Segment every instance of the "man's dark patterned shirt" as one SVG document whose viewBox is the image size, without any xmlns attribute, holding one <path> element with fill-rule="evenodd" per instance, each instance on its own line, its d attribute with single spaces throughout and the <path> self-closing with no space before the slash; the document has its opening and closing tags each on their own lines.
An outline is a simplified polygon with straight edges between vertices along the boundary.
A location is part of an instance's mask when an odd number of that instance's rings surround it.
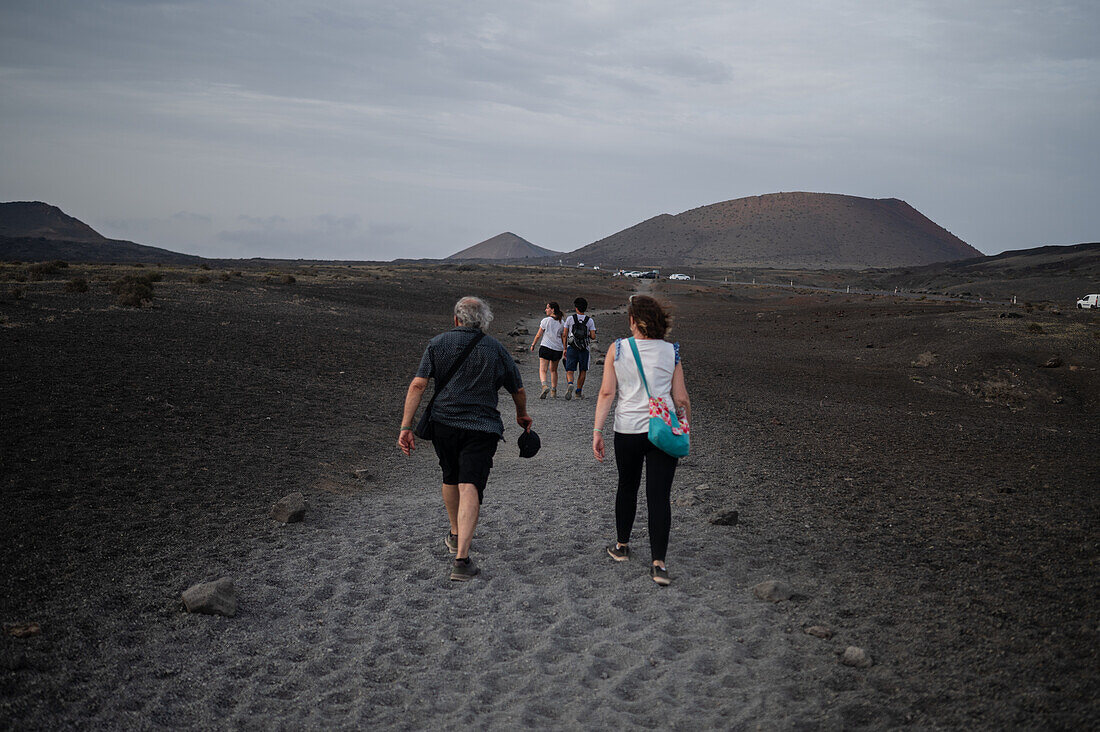
<svg viewBox="0 0 1100 732">
<path fill-rule="evenodd" d="M 503 435 L 504 428 L 498 408 L 498 390 L 502 387 L 513 395 L 523 387 L 521 376 L 514 360 L 501 343 L 487 334 L 474 348 L 436 399 L 432 407 L 433 421 L 454 427 Z M 476 328 L 462 326 L 443 333 L 431 339 L 421 359 L 416 376 L 435 379 L 446 374 L 473 337 L 479 332 Z"/>
</svg>

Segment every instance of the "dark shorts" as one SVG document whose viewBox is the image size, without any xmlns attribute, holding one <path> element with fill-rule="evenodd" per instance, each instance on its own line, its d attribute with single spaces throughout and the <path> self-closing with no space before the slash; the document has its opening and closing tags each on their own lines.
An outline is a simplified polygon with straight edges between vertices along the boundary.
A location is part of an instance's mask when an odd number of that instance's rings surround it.
<svg viewBox="0 0 1100 732">
<path fill-rule="evenodd" d="M 432 443 L 439 460 L 443 475 L 443 483 L 449 485 L 468 483 L 475 485 L 481 502 L 500 437 L 494 433 L 471 430 L 453 427 L 436 422 L 434 426 L 435 434 Z"/>
<path fill-rule="evenodd" d="M 570 372 L 578 370 L 583 371 L 587 371 L 589 366 L 589 355 L 590 351 L 587 349 L 579 349 L 573 346 L 569 346 L 566 351 L 565 362 L 565 371 Z"/>
<path fill-rule="evenodd" d="M 554 362 L 559 361 L 562 357 L 562 351 L 555 350 L 545 346 L 540 346 L 539 351 L 539 357 Z"/>
</svg>

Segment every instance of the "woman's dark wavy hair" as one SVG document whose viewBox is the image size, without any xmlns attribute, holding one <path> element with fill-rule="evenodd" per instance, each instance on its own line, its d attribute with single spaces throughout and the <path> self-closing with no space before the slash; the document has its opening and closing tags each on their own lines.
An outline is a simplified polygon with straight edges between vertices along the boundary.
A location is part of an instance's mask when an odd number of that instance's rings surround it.
<svg viewBox="0 0 1100 732">
<path fill-rule="evenodd" d="M 671 331 L 672 317 L 667 308 L 654 298 L 644 295 L 635 295 L 631 297 L 628 309 L 628 314 L 633 320 L 639 331 L 647 338 L 662 339 Z"/>
<path fill-rule="evenodd" d="M 556 321 L 561 321 L 564 317 L 559 305 L 556 301 L 550 301 L 546 304 L 553 309 L 553 316 Z"/>
</svg>

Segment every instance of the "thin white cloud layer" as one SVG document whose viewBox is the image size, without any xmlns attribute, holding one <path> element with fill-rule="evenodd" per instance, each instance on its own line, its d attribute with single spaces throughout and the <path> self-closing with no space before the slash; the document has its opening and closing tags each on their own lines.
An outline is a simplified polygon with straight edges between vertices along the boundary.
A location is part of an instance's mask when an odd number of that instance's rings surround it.
<svg viewBox="0 0 1100 732">
<path fill-rule="evenodd" d="M 0 200 L 47 200 L 112 236 L 204 255 L 374 259 L 446 255 L 508 229 L 552 250 L 571 250 L 656 214 L 785 189 L 902 198 L 984 252 L 1099 239 L 1096 121 L 1100 107 L 1100 61 L 1094 40 L 1100 27 L 1100 10 L 1093 2 L 1030 3 L 995 0 L 968 2 L 637 2 L 327 2 L 96 2 L 6 1 L 0 13 Z"/>
</svg>

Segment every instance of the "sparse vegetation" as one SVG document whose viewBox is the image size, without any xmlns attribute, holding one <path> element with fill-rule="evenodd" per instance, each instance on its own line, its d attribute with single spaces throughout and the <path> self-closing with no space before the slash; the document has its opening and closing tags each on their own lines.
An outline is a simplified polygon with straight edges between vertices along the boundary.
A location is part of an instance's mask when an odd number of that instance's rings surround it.
<svg viewBox="0 0 1100 732">
<path fill-rule="evenodd" d="M 71 293 L 83 293 L 88 292 L 89 288 L 86 279 L 78 277 L 68 281 L 65 286 L 65 291 Z"/>
<path fill-rule="evenodd" d="M 15 300 L 20 300 L 24 298 L 26 293 L 26 288 L 22 287 L 13 287 L 10 291 L 11 298 Z"/>
<path fill-rule="evenodd" d="M 153 282 L 159 280 L 161 276 L 158 272 L 140 275 L 132 274 L 124 275 L 110 285 L 110 291 L 117 295 L 116 304 L 129 307 L 141 307 L 147 303 L 151 303 L 153 298 Z"/>
<path fill-rule="evenodd" d="M 296 282 L 296 278 L 293 275 L 287 274 L 282 276 L 281 280 L 280 280 L 282 284 L 293 284 Z"/>
<path fill-rule="evenodd" d="M 42 262 L 29 265 L 26 270 L 25 277 L 31 281 L 37 281 L 48 275 L 54 274 L 60 270 L 69 267 L 68 263 L 62 260 L 55 260 L 50 262 Z"/>
<path fill-rule="evenodd" d="M 189 276 L 189 282 L 196 284 L 205 284 L 210 282 L 212 280 L 209 276 L 201 274 Z"/>
<path fill-rule="evenodd" d="M 1044 332 L 1044 330 L 1040 324 L 1035 322 L 1032 322 L 1028 324 L 1027 328 L 1030 333 L 1040 334 Z"/>
</svg>

